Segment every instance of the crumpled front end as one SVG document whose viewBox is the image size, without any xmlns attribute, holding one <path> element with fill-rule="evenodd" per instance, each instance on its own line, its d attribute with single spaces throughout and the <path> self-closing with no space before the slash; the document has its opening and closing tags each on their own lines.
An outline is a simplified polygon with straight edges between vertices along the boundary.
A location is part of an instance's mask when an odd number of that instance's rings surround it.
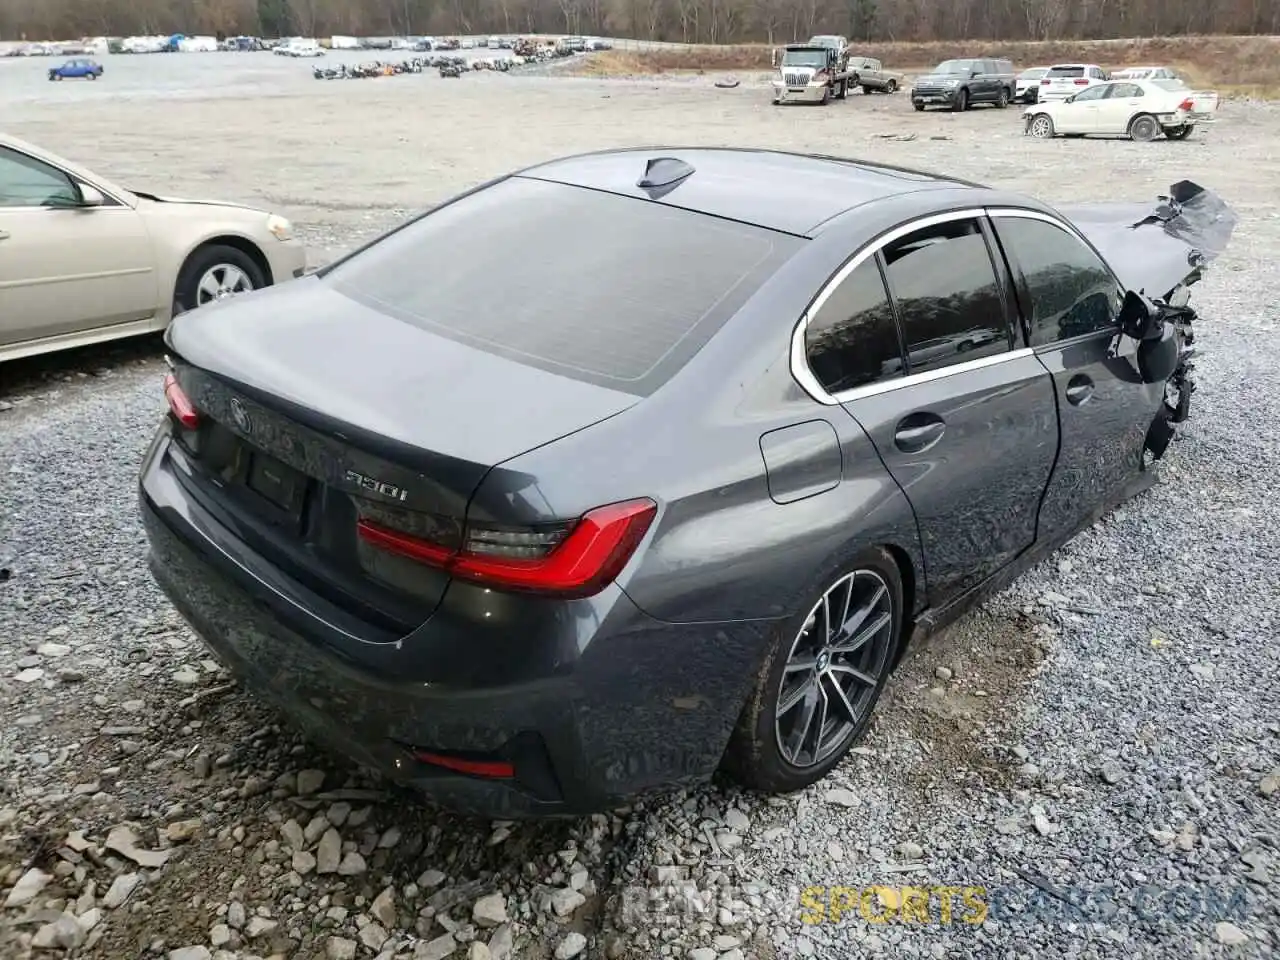
<svg viewBox="0 0 1280 960">
<path fill-rule="evenodd" d="M 1186 179 L 1172 185 L 1168 196 L 1160 196 L 1155 203 L 1098 203 L 1059 207 L 1060 211 L 1101 251 L 1126 287 L 1165 301 L 1180 295 L 1185 289 L 1200 279 L 1208 265 L 1226 249 L 1238 220 L 1236 213 L 1218 195 Z"/>
<path fill-rule="evenodd" d="M 1118 353 L 1121 341 L 1127 337 L 1137 342 L 1136 363 L 1145 382 L 1165 381 L 1165 401 L 1146 434 L 1145 449 L 1153 461 L 1161 458 L 1173 438 L 1177 425 L 1188 419 L 1194 390 L 1195 310 L 1188 306 L 1190 287 L 1202 278 L 1210 263 L 1225 251 L 1239 218 L 1220 196 L 1186 179 L 1172 185 L 1168 195 L 1159 197 L 1156 203 L 1132 203 L 1092 204 L 1061 208 L 1061 212 L 1100 250 L 1128 291 L 1112 353 Z"/>
</svg>

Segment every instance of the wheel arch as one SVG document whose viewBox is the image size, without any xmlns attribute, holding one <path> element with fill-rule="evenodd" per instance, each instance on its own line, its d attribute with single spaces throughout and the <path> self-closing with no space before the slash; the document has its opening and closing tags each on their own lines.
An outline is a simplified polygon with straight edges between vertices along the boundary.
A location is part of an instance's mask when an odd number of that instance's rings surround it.
<svg viewBox="0 0 1280 960">
<path fill-rule="evenodd" d="M 241 235 L 226 233 L 206 237 L 191 247 L 183 257 L 174 278 L 176 284 L 191 259 L 204 249 L 213 246 L 226 246 L 240 251 L 250 258 L 262 271 L 268 285 L 273 285 L 275 281 L 271 269 L 269 261 L 262 249 L 253 241 Z"/>
<path fill-rule="evenodd" d="M 891 664 L 891 669 L 896 669 L 904 657 L 915 623 L 916 616 L 924 599 L 920 588 L 924 572 L 917 570 L 917 564 L 908 551 L 903 547 L 890 543 L 880 545 L 894 562 L 898 569 L 903 591 L 903 614 L 896 647 Z"/>
</svg>

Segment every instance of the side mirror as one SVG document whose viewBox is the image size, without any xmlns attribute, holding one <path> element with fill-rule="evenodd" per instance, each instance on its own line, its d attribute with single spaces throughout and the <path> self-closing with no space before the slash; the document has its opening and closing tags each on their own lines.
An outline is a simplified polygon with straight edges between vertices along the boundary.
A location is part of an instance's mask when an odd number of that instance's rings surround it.
<svg viewBox="0 0 1280 960">
<path fill-rule="evenodd" d="M 100 207 L 106 205 L 106 197 L 96 188 L 87 184 L 79 183 L 78 187 L 80 198 L 80 206 L 85 207 Z"/>
<path fill-rule="evenodd" d="M 1122 334 L 1137 341 L 1160 336 L 1160 310 L 1152 300 L 1141 293 L 1129 289 L 1125 294 L 1117 319 L 1117 323 Z"/>
<path fill-rule="evenodd" d="M 970 71 L 970 78 L 977 78 L 980 74 L 981 71 L 975 69 Z"/>
</svg>

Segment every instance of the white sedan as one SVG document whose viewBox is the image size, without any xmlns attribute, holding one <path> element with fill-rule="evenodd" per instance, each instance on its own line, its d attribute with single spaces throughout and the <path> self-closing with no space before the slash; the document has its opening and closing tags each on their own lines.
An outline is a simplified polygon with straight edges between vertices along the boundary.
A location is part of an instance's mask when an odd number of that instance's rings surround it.
<svg viewBox="0 0 1280 960">
<path fill-rule="evenodd" d="M 268 212 L 233 204 L 168 199 L 128 190 L 16 138 L 0 135 L 0 361 L 162 330 L 175 314 L 302 275 L 306 253 L 286 219 Z"/>
<path fill-rule="evenodd" d="M 1097 83 L 1064 100 L 1038 103 L 1024 110 L 1024 132 L 1032 137 L 1048 139 L 1056 136 L 1075 135 L 1126 136 L 1137 141 L 1150 141 L 1162 133 L 1170 139 L 1184 139 L 1190 135 L 1198 121 L 1208 118 L 1197 102 L 1197 96 L 1178 80 L 1122 80 Z"/>
</svg>

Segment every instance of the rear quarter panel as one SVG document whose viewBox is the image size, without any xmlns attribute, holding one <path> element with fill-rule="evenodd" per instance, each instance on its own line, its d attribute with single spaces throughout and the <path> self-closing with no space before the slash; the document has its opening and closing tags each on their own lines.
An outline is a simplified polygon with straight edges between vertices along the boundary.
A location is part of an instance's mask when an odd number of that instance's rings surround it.
<svg viewBox="0 0 1280 960">
<path fill-rule="evenodd" d="M 864 223 L 852 235 L 808 242 L 677 375 L 652 396 L 614 418 L 509 461 L 482 483 L 471 508 L 483 512 L 526 502 L 531 519 L 576 516 L 597 505 L 646 495 L 659 503 L 659 513 L 642 546 L 618 582 L 646 614 L 665 622 L 713 622 L 786 617 L 799 609 L 815 576 L 862 547 L 890 544 L 907 556 L 908 579 L 923 583 L 918 534 L 910 507 L 861 428 L 840 406 L 824 407 L 805 394 L 790 374 L 789 351 L 793 328 L 818 290 L 856 248 L 868 229 Z M 771 496 L 760 440 L 768 431 L 825 420 L 838 448 L 840 481 L 835 487 L 816 483 L 814 494 L 780 503 Z M 790 475 L 821 475 L 831 464 L 831 449 L 811 448 L 812 463 L 789 463 Z"/>
</svg>

